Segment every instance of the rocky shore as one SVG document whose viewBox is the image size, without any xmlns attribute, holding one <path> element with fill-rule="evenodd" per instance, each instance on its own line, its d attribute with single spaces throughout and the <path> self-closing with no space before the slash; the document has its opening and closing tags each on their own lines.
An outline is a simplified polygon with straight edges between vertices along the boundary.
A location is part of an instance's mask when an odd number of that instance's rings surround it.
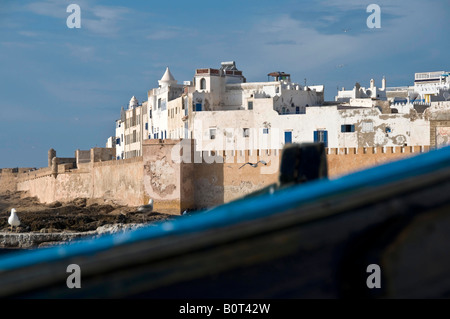
<svg viewBox="0 0 450 319">
<path fill-rule="evenodd" d="M 177 218 L 177 216 L 155 212 L 138 212 L 136 207 L 121 206 L 110 202 L 105 202 L 98 200 L 77 199 L 73 201 L 64 203 L 57 202 L 49 204 L 43 204 L 33 197 L 28 197 L 26 193 L 20 192 L 7 192 L 0 195 L 0 249 L 11 248 L 30 248 L 43 247 L 73 241 L 78 239 L 99 236 L 106 233 L 113 233 L 133 229 L 157 222 Z M 16 230 L 10 232 L 8 221 L 11 208 L 15 208 L 22 224 Z"/>
<path fill-rule="evenodd" d="M 77 232 L 68 231 L 56 232 L 28 232 L 24 233 L 6 232 L 0 232 L 0 249 L 7 249 L 18 248 L 23 249 L 38 248 L 61 244 L 84 238 L 94 238 L 106 234 L 116 233 L 143 227 L 149 224 L 115 224 L 113 225 L 107 225 L 99 227 L 95 231 Z"/>
</svg>

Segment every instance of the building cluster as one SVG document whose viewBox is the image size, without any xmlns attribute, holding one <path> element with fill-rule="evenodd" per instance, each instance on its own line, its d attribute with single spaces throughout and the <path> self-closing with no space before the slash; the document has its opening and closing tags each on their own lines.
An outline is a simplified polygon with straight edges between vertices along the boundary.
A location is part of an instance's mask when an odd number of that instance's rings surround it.
<svg viewBox="0 0 450 319">
<path fill-rule="evenodd" d="M 115 136 L 109 138 L 106 147 L 115 148 L 117 160 L 141 156 L 143 140 L 152 139 L 194 139 L 197 151 L 248 150 L 281 149 L 285 143 L 302 142 L 324 142 L 326 147 L 335 148 L 397 146 L 419 146 L 430 145 L 430 117 L 428 113 L 449 101 L 449 72 L 415 73 L 414 87 L 386 87 L 386 78 L 382 79 L 381 87 L 377 87 L 373 78 L 367 89 L 356 82 L 353 90 L 339 90 L 334 102 L 324 101 L 324 85 L 307 86 L 292 82 L 289 74 L 282 72 L 268 73 L 268 82 L 248 82 L 233 62 L 222 62 L 220 68 L 206 68 L 196 69 L 193 80 L 179 84 L 168 67 L 156 87 L 148 91 L 147 100 L 140 103 L 133 95 L 126 109 L 122 108 L 120 118 L 116 122 Z M 440 144 L 446 144 L 449 140 L 440 138 Z"/>
</svg>

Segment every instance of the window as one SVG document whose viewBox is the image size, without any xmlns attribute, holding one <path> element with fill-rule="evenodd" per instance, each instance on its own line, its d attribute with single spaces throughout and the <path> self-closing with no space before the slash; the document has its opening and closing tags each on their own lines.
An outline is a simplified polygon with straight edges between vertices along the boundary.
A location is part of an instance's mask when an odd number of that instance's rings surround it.
<svg viewBox="0 0 450 319">
<path fill-rule="evenodd" d="M 318 131 L 314 131 L 314 142 L 318 143 L 320 142 L 324 143 L 324 146 L 327 147 L 328 147 L 327 138 L 327 133 L 329 133 L 325 130 L 316 130 Z"/>
<path fill-rule="evenodd" d="M 362 126 L 361 131 L 364 132 L 373 132 L 373 122 L 362 122 Z"/>
<path fill-rule="evenodd" d="M 137 141 L 136 130 L 133 130 L 133 136 L 132 143 L 135 143 Z"/>
<path fill-rule="evenodd" d="M 206 81 L 203 77 L 200 81 L 200 89 L 202 90 L 206 90 Z"/>
<path fill-rule="evenodd" d="M 116 145 L 119 145 L 120 147 L 120 138 L 117 138 L 116 141 Z"/>
<path fill-rule="evenodd" d="M 210 135 L 210 139 L 215 139 L 216 137 L 216 128 L 211 128 L 209 129 Z"/>
<path fill-rule="evenodd" d="M 248 101 L 248 110 L 253 110 L 253 101 Z"/>
<path fill-rule="evenodd" d="M 296 107 L 296 114 L 300 114 L 300 107 Z"/>
<path fill-rule="evenodd" d="M 148 130 L 148 123 L 145 123 L 145 130 Z"/>
<path fill-rule="evenodd" d="M 196 103 L 195 106 L 195 110 L 196 112 L 201 111 L 202 111 L 202 104 L 200 103 Z"/>
<path fill-rule="evenodd" d="M 243 137 L 249 137 L 250 133 L 250 129 L 248 128 L 243 128 Z"/>
<path fill-rule="evenodd" d="M 355 131 L 354 129 L 354 125 L 341 125 L 341 132 L 345 133 L 349 132 L 353 132 Z"/>
<path fill-rule="evenodd" d="M 287 144 L 292 143 L 292 131 L 285 131 L 285 144 Z"/>
<path fill-rule="evenodd" d="M 149 118 L 152 118 L 152 110 L 150 110 L 149 113 Z"/>
<path fill-rule="evenodd" d="M 161 109 L 161 99 L 158 99 L 157 108 L 160 109 Z"/>
<path fill-rule="evenodd" d="M 263 134 L 269 134 L 269 129 L 267 128 L 263 128 Z"/>
</svg>

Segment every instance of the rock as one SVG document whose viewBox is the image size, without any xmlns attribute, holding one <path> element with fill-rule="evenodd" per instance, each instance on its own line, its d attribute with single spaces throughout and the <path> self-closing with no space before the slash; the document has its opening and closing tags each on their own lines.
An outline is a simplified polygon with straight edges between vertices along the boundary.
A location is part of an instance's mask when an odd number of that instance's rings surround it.
<svg viewBox="0 0 450 319">
<path fill-rule="evenodd" d="M 108 213 L 108 215 L 125 215 L 125 216 L 127 215 L 127 211 L 125 211 L 125 210 L 121 208 L 116 208 L 118 209 L 115 209 Z"/>
<path fill-rule="evenodd" d="M 147 224 L 125 224 L 120 223 L 116 224 L 112 224 L 101 226 L 96 229 L 96 231 L 99 235 L 108 233 L 110 234 L 114 233 L 123 232 L 140 228 L 147 226 Z"/>
<path fill-rule="evenodd" d="M 74 200 L 73 199 L 72 203 L 74 206 L 85 207 L 87 205 L 87 201 L 86 198 L 78 198 Z"/>
<path fill-rule="evenodd" d="M 57 208 L 62 206 L 62 203 L 58 201 L 56 201 L 47 205 L 49 206 L 47 207 L 53 208 Z"/>
</svg>

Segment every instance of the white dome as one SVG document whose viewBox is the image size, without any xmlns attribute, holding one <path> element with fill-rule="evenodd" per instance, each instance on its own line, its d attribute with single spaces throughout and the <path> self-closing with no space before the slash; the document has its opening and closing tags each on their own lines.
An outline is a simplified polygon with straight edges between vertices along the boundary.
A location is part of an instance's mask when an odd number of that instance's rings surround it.
<svg viewBox="0 0 450 319">
<path fill-rule="evenodd" d="M 136 107 L 139 105 L 137 98 L 134 95 L 130 100 L 129 105 L 130 110 L 131 108 Z"/>
<path fill-rule="evenodd" d="M 162 78 L 158 81 L 160 86 L 165 85 L 167 85 L 176 84 L 177 82 L 171 73 L 169 67 L 167 67 L 165 72 Z"/>
</svg>

